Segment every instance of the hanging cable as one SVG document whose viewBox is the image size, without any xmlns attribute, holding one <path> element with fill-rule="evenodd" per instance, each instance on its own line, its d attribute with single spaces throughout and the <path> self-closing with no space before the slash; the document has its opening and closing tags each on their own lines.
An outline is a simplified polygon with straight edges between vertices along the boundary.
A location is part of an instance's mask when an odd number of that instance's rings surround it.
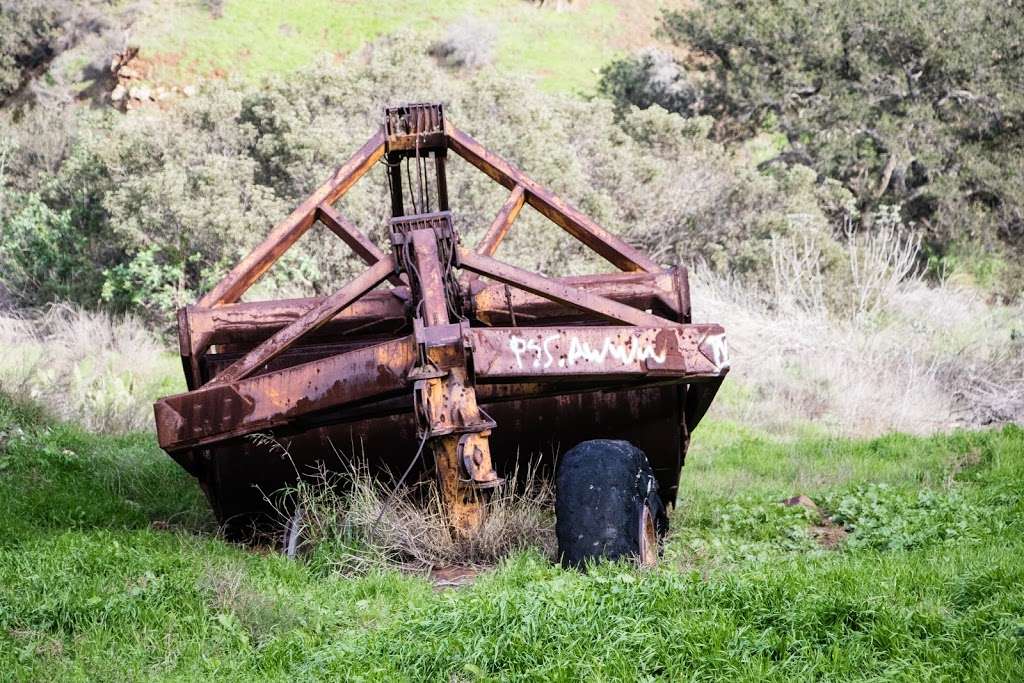
<svg viewBox="0 0 1024 683">
<path fill-rule="evenodd" d="M 423 430 L 423 434 L 416 453 L 392 491 L 388 495 L 382 504 L 381 509 L 373 524 L 374 527 L 380 522 L 392 499 L 404 483 L 410 473 L 415 465 L 421 458 L 424 446 L 429 434 L 429 430 Z"/>
<path fill-rule="evenodd" d="M 429 213 L 431 210 L 429 188 L 429 175 L 427 167 L 427 158 L 425 155 L 420 161 L 422 168 L 422 175 L 424 179 L 424 183 L 423 187 L 424 193 L 425 212 Z"/>
</svg>

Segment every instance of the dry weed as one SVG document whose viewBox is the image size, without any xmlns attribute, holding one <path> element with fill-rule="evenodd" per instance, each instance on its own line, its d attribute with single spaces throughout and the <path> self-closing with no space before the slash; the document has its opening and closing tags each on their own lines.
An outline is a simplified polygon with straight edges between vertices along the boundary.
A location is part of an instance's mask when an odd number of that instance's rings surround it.
<svg viewBox="0 0 1024 683">
<path fill-rule="evenodd" d="M 92 431 L 117 433 L 150 428 L 152 423 L 152 400 L 162 394 L 176 391 L 182 384 L 178 363 L 165 349 L 160 340 L 137 319 L 130 316 L 118 317 L 99 312 L 88 312 L 65 305 L 54 305 L 36 317 L 18 317 L 12 314 L 0 315 L 0 346 L 5 350 L 0 356 L 0 391 L 39 402 L 59 418 L 75 420 Z"/>
<path fill-rule="evenodd" d="M 394 566 L 417 571 L 452 565 L 485 567 L 493 565 L 513 552 L 534 547 L 554 558 L 555 548 L 552 485 L 531 467 L 509 473 L 506 484 L 492 491 L 486 520 L 479 534 L 467 539 L 452 536 L 444 517 L 437 487 L 432 479 L 395 488 L 395 483 L 372 477 L 364 461 L 352 463 L 348 470 L 340 473 L 322 467 L 277 499 L 284 523 L 283 539 L 307 551 L 316 549 L 333 568 L 343 573 L 363 573 L 379 566 Z"/>
<path fill-rule="evenodd" d="M 1024 321 L 1024 311 L 990 305 L 972 290 L 948 286 L 930 287 L 913 278 L 896 284 L 887 281 L 872 315 L 864 315 L 864 308 L 842 315 L 823 305 L 809 305 L 765 291 L 755 291 L 736 282 L 702 272 L 693 277 L 694 300 L 700 320 L 721 322 L 729 333 L 732 362 L 730 382 L 738 383 L 740 390 L 713 405 L 713 414 L 781 433 L 790 433 L 794 424 L 811 422 L 839 435 L 872 436 L 892 431 L 927 433 L 963 425 L 986 424 L 1024 419 L 1024 353 L 1013 329 Z"/>
<path fill-rule="evenodd" d="M 247 634 L 248 638 L 258 646 L 272 637 L 275 631 L 289 631 L 303 626 L 305 615 L 300 607 L 279 596 L 270 596 L 250 585 L 246 573 L 242 568 L 228 565 L 217 565 L 210 563 L 205 566 L 197 581 L 197 587 L 210 606 L 218 615 L 216 621 L 220 627 Z"/>
</svg>

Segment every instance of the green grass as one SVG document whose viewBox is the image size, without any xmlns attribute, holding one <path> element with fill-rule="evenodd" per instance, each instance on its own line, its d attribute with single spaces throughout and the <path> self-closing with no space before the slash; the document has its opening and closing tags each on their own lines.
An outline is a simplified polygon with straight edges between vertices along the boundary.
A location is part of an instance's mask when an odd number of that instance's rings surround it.
<svg viewBox="0 0 1024 683">
<path fill-rule="evenodd" d="M 12 680 L 490 680 L 504 678 L 535 680 L 1022 680 L 1024 665 L 1024 431 L 1017 427 L 922 438 L 895 435 L 870 441 L 829 439 L 811 434 L 783 443 L 720 422 L 701 425 L 684 478 L 683 500 L 661 567 L 645 573 L 613 563 L 584 574 L 560 570 L 532 553 L 519 554 L 469 588 L 437 592 L 424 580 L 385 569 L 351 579 L 330 574 L 318 565 L 288 562 L 276 555 L 246 551 L 216 540 L 195 485 L 144 435 L 108 439 L 48 421 L 38 410 L 0 397 L 0 678 Z M 807 534 L 813 515 L 777 504 L 780 498 L 804 492 L 855 529 L 839 550 L 822 550 Z"/>
<path fill-rule="evenodd" d="M 596 70 L 631 47 L 652 41 L 653 18 L 665 0 L 642 0 L 638 3 L 595 0 L 570 11 L 558 12 L 539 8 L 523 0 L 409 0 L 398 4 L 368 0 L 289 0 L 226 0 L 222 17 L 215 19 L 199 3 L 182 0 L 165 0 L 149 13 L 133 37 L 143 48 L 143 56 L 156 64 L 155 80 L 182 84 L 198 76 L 236 74 L 251 79 L 270 74 L 283 74 L 309 64 L 322 55 L 343 58 L 373 39 L 401 30 L 410 31 L 422 37 L 423 48 L 444 35 L 448 24 L 470 15 L 492 25 L 496 33 L 494 66 L 502 71 L 535 77 L 544 90 L 590 93 L 597 81 Z"/>
</svg>

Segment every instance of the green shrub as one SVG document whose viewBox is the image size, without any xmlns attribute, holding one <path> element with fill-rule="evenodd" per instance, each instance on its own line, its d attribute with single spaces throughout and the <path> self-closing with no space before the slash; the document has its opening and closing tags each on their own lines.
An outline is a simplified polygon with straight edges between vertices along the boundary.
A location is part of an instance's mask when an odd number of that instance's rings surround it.
<svg viewBox="0 0 1024 683">
<path fill-rule="evenodd" d="M 16 2 L 5 1 L 0 4 L 0 36 L 5 37 L 0 50 L 0 101 L 18 89 L 25 80 L 26 72 L 37 67 L 53 57 L 54 43 L 59 35 L 59 14 L 51 3 L 33 0 Z"/>
<path fill-rule="evenodd" d="M 8 290 L 23 304 L 38 304 L 46 301 L 81 300 L 95 294 L 100 284 L 101 274 L 90 264 L 97 260 L 97 246 L 86 232 L 76 229 L 71 212 L 65 209 L 54 209 L 47 205 L 37 193 L 8 195 L 6 202 L 14 211 L 0 226 L 0 277 Z M 98 303 L 94 297 L 90 303 Z"/>
<path fill-rule="evenodd" d="M 30 96 L 22 99 L 29 100 L 37 98 L 70 100 L 74 95 L 64 80 L 66 64 L 60 63 L 66 53 L 76 52 L 74 61 L 80 62 L 73 69 L 90 80 L 109 75 L 105 70 L 112 52 L 109 47 L 124 36 L 119 36 L 108 13 L 118 0 L 1 0 L 0 5 L 0 107 L 23 90 L 31 88 Z M 82 52 L 74 50 L 84 45 Z M 52 69 L 55 64 L 61 68 Z"/>
<path fill-rule="evenodd" d="M 864 0 L 842 3 L 801 0 L 753 4 L 739 0 L 709 0 L 690 10 L 668 11 L 663 18 L 663 34 L 692 53 L 688 72 L 677 66 L 678 78 L 693 84 L 697 93 L 670 104 L 654 95 L 671 67 L 650 68 L 646 56 L 626 59 L 604 69 L 602 90 L 624 104 L 660 104 L 678 112 L 712 114 L 719 120 L 714 132 L 719 140 L 749 139 L 766 131 L 783 134 L 788 144 L 765 165 L 806 165 L 821 175 L 839 180 L 856 198 L 858 208 L 867 215 L 881 205 L 900 205 L 904 221 L 917 225 L 931 253 L 944 254 L 956 243 L 978 244 L 989 251 L 1009 248 L 1017 260 L 1024 249 L 1024 135 L 1023 53 L 1020 37 L 1024 31 L 1024 16 L 1014 4 L 989 0 L 967 6 L 958 1 L 880 3 Z"/>
<path fill-rule="evenodd" d="M 613 61 L 602 69 L 599 91 L 621 105 L 626 104 L 645 109 L 656 104 L 670 111 L 688 114 L 696 112 L 700 95 L 699 87 L 692 83 L 684 67 L 669 54 L 657 49 L 646 49 L 633 56 Z"/>
</svg>

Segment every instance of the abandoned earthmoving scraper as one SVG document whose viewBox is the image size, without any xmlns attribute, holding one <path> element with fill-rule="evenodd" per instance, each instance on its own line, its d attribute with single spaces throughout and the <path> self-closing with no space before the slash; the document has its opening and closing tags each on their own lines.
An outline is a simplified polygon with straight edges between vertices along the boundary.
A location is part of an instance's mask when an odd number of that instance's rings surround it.
<svg viewBox="0 0 1024 683">
<path fill-rule="evenodd" d="M 550 473 L 556 448 L 578 444 L 561 455 L 556 474 L 556 528 L 563 562 L 573 566 L 591 557 L 633 556 L 646 564 L 655 561 L 668 518 L 662 500 L 675 502 L 679 476 L 692 431 L 706 411 L 729 368 L 723 328 L 714 324 L 692 324 L 686 270 L 663 267 L 610 233 L 445 120 L 441 104 L 413 104 L 386 109 L 383 127 L 200 301 L 179 311 L 180 350 L 189 390 L 154 404 L 159 444 L 200 483 L 225 531 L 237 537 L 265 525 L 272 510 L 264 494 L 291 484 L 316 463 L 337 461 L 336 451 L 358 443 L 376 472 L 422 472 L 431 458 L 452 534 L 474 535 L 485 517 L 490 490 L 502 482 L 499 472 L 512 472 L 519 454 L 541 457 Z M 317 221 L 335 233 L 369 266 L 362 274 L 326 298 L 239 303 L 241 295 Z M 623 272 L 579 277 L 545 278 L 492 257 L 522 208 L 528 204 Z M 474 250 L 461 245 L 449 208 L 445 170 L 450 150 L 509 190 L 509 197 Z M 380 249 L 332 205 L 382 159 L 389 179 L 392 213 L 388 250 Z M 290 461 L 273 452 L 273 445 L 250 435 L 269 432 L 289 449 Z"/>
</svg>

